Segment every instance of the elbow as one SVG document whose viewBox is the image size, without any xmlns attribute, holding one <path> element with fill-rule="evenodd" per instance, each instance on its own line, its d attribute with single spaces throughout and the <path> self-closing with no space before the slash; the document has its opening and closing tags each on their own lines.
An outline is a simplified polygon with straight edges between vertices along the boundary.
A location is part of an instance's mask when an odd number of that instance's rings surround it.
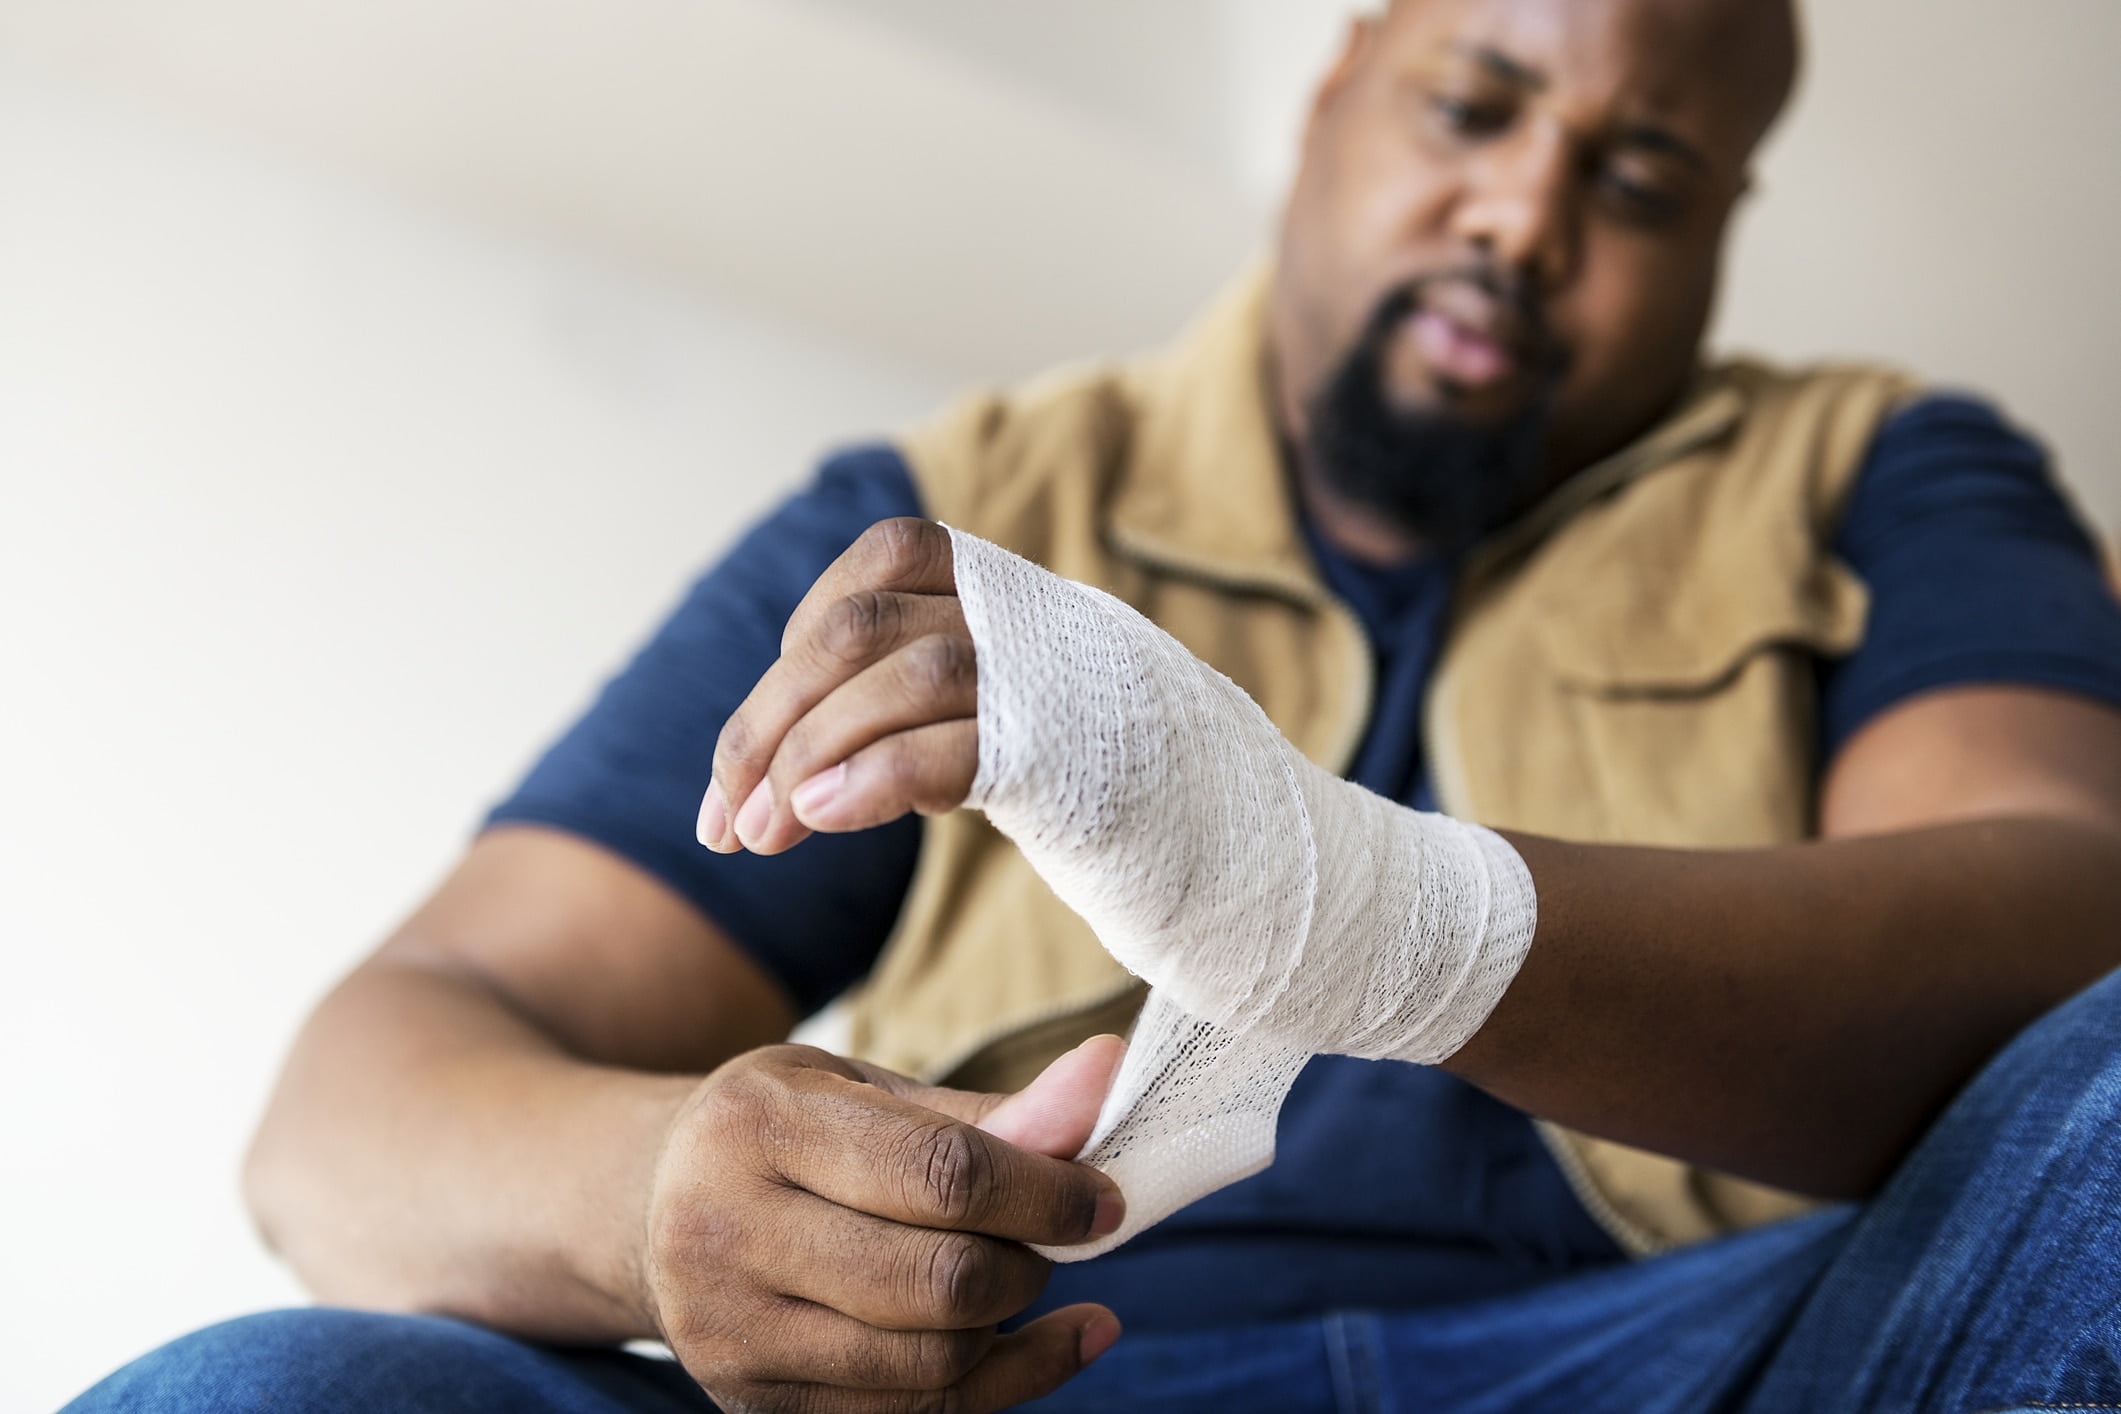
<svg viewBox="0 0 2121 1414">
<path fill-rule="evenodd" d="M 314 1293 L 314 1286 L 292 1256 L 305 1207 L 312 1206 L 304 1197 L 310 1186 L 305 1180 L 302 1159 L 270 1109 L 253 1135 L 240 1167 L 240 1192 L 244 1207 L 260 1243 L 272 1254 L 291 1265 Z"/>
<path fill-rule="evenodd" d="M 344 1206 L 342 1189 L 332 1181 L 333 1163 L 316 1151 L 320 1136 L 291 1121 L 285 1095 L 275 1097 L 253 1135 L 240 1167 L 240 1193 L 247 1216 L 263 1247 L 286 1266 L 312 1297 L 341 1304 L 365 1305 L 370 1303 L 347 1300 L 348 1252 L 342 1250 L 350 1216 Z"/>
</svg>

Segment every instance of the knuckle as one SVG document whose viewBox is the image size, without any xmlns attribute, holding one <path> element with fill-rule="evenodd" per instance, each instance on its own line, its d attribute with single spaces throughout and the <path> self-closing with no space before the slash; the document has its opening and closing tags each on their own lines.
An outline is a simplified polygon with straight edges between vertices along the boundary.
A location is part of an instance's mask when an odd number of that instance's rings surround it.
<svg viewBox="0 0 2121 1414">
<path fill-rule="evenodd" d="M 891 595 L 873 590 L 864 590 L 846 596 L 834 603 L 823 618 L 817 636 L 818 649 L 827 657 L 843 664 L 863 663 L 873 659 L 883 644 L 889 641 L 898 616 L 897 600 Z"/>
<path fill-rule="evenodd" d="M 740 1062 L 724 1068 L 704 1102 L 705 1122 L 715 1131 L 725 1133 L 732 1129 L 748 1129 L 774 1106 L 779 1088 L 778 1079 L 757 1065 Z"/>
<path fill-rule="evenodd" d="M 709 1193 L 691 1192 L 680 1201 L 663 1205 L 650 1216 L 649 1255 L 658 1284 L 681 1288 L 702 1272 L 733 1273 L 749 1265 L 751 1242 L 756 1216 L 714 1200 Z"/>
<path fill-rule="evenodd" d="M 741 708 L 726 720 L 718 736 L 714 756 L 713 769 L 718 776 L 733 770 L 747 769 L 755 764 L 758 751 L 757 733 L 745 712 Z"/>
<path fill-rule="evenodd" d="M 912 1196 L 919 1205 L 950 1226 L 970 1221 L 980 1210 L 992 1172 L 988 1155 L 965 1126 L 939 1118 L 935 1123 L 919 1126 L 912 1137 L 913 1157 L 909 1175 L 915 1190 Z"/>
<path fill-rule="evenodd" d="M 759 1347 L 751 1339 L 763 1328 L 765 1302 L 754 1299 L 739 1299 L 716 1308 L 694 1309 L 681 1318 L 666 1323 L 665 1337 L 698 1381 L 724 1399 L 741 1392 L 754 1398 L 761 1391 Z"/>
<path fill-rule="evenodd" d="M 986 1246 L 970 1236 L 945 1234 L 928 1244 L 918 1281 L 918 1301 L 928 1316 L 943 1327 L 960 1328 L 983 1324 L 994 1295 L 995 1276 Z"/>
<path fill-rule="evenodd" d="M 748 1149 L 766 1151 L 769 1157 L 783 1137 L 787 1109 L 785 1083 L 779 1075 L 762 1064 L 738 1064 L 726 1068 L 705 1103 L 702 1121 L 708 1131 L 711 1147 L 726 1155 Z"/>
<path fill-rule="evenodd" d="M 915 641 L 906 651 L 906 668 L 914 686 L 927 696 L 941 698 L 956 697 L 975 677 L 976 670 L 973 645 L 967 640 L 944 634 L 931 634 Z"/>
<path fill-rule="evenodd" d="M 889 583 L 898 583 L 917 577 L 927 566 L 934 552 L 934 536 L 940 529 L 931 523 L 917 518 L 901 517 L 878 522 L 863 535 L 880 573 Z"/>
<path fill-rule="evenodd" d="M 911 1390 L 937 1394 L 945 1393 L 965 1377 L 978 1362 L 985 1345 L 982 1332 L 963 1330 L 938 1330 L 915 1333 L 912 1354 L 902 1375 Z"/>
</svg>

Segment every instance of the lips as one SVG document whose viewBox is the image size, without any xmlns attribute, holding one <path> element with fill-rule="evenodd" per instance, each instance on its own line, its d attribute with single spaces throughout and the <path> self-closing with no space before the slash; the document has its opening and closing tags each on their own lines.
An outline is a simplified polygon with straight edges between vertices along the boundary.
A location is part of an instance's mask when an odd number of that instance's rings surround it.
<svg viewBox="0 0 2121 1414">
<path fill-rule="evenodd" d="M 1501 382 L 1515 372 L 1517 360 L 1501 343 L 1466 327 L 1436 311 L 1424 310 L 1413 316 L 1411 330 L 1417 348 L 1425 361 L 1440 378 L 1467 388 L 1480 388 Z"/>
<path fill-rule="evenodd" d="M 1444 381 L 1470 391 L 1506 382 L 1518 373 L 1524 361 L 1520 331 L 1500 301 L 1470 283 L 1454 281 L 1431 286 L 1408 324 L 1416 350 L 1434 374 Z"/>
</svg>

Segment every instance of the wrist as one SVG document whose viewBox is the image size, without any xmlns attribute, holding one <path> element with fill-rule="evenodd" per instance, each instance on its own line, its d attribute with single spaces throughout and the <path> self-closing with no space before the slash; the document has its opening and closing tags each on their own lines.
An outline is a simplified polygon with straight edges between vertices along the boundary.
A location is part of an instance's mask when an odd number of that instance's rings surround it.
<svg viewBox="0 0 2121 1414">
<path fill-rule="evenodd" d="M 700 1077 L 612 1074 L 607 1092 L 595 1102 L 604 1117 L 597 1140 L 608 1160 L 591 1189 L 578 1189 L 581 1222 L 562 1259 L 573 1284 L 583 1293 L 598 1335 L 615 1340 L 663 1338 L 655 1291 L 651 1244 L 660 1174 L 675 1133 L 703 1083 Z"/>
</svg>

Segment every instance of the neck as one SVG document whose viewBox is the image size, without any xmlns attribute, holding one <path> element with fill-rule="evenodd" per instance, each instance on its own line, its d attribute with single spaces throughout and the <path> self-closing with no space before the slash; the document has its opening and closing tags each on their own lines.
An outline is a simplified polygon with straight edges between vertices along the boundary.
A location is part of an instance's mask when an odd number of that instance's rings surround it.
<svg viewBox="0 0 2121 1414">
<path fill-rule="evenodd" d="M 1299 504 L 1319 535 L 1335 549 L 1359 561 L 1375 566 L 1388 567 L 1409 563 L 1425 553 L 1426 547 L 1422 539 L 1386 521 L 1370 508 L 1351 501 L 1324 484 L 1301 453 L 1291 452 L 1285 456 Z"/>
</svg>

